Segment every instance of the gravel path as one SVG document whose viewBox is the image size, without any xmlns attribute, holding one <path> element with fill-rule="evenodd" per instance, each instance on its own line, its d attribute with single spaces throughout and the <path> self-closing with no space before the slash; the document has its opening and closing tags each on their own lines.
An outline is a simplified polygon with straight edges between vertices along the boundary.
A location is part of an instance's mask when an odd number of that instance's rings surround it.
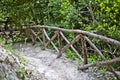
<svg viewBox="0 0 120 80">
<path fill-rule="evenodd" d="M 57 53 L 53 52 L 55 51 L 47 50 L 41 50 L 41 48 L 36 46 L 33 46 L 29 44 L 25 46 L 15 45 L 15 49 L 16 47 L 18 52 L 19 50 L 19 54 L 20 52 L 24 57 L 25 58 L 27 59 L 29 64 L 36 68 L 37 71 L 41 74 L 42 74 L 43 80 L 105 80 L 97 77 L 99 76 L 95 76 L 95 73 L 91 72 L 93 71 L 88 71 L 84 72 L 80 71 L 77 70 L 77 65 L 75 61 L 69 60 L 64 56 L 60 57 L 62 58 L 56 59 Z"/>
</svg>

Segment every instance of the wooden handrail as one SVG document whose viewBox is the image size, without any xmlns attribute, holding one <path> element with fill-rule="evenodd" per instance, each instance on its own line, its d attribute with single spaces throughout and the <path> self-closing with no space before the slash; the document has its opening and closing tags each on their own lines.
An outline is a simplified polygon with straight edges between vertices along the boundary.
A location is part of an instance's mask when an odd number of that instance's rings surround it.
<svg viewBox="0 0 120 80">
<path fill-rule="evenodd" d="M 65 29 L 56 27 L 46 26 L 40 25 L 36 25 L 31 27 L 32 28 L 45 28 L 49 29 L 58 30 L 64 32 L 69 32 L 78 33 L 89 36 L 95 38 L 99 39 L 100 40 L 104 41 L 108 43 L 116 45 L 120 47 L 120 42 L 116 40 L 109 38 L 106 37 L 101 35 L 96 34 L 89 32 L 81 30 L 75 29 L 77 30 Z"/>
</svg>

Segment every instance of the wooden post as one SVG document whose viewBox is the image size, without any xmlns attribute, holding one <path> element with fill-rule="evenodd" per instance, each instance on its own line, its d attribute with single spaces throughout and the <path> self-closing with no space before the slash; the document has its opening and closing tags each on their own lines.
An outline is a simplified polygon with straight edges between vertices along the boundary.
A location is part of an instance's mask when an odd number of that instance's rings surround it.
<svg viewBox="0 0 120 80">
<path fill-rule="evenodd" d="M 82 52 L 84 60 L 83 64 L 84 62 L 84 66 L 86 64 L 88 64 L 87 53 L 87 51 L 86 42 L 83 36 L 81 34 L 81 38 L 82 48 Z M 88 69 L 87 67 L 86 69 Z"/>
<path fill-rule="evenodd" d="M 62 54 L 62 38 L 60 34 L 60 30 L 58 34 L 58 39 L 59 49 L 59 53 L 57 57 L 58 59 Z"/>
<path fill-rule="evenodd" d="M 41 49 L 45 50 L 46 46 L 45 48 L 45 35 L 44 30 L 46 29 L 42 28 L 42 32 L 43 44 L 43 48 Z"/>
</svg>

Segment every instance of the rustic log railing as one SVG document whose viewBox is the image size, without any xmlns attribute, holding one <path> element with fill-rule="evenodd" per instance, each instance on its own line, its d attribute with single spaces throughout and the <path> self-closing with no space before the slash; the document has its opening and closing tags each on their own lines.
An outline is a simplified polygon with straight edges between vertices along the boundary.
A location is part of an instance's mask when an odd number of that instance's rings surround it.
<svg viewBox="0 0 120 80">
<path fill-rule="evenodd" d="M 40 36 L 35 36 L 39 39 L 40 39 L 40 42 L 42 42 L 44 49 L 51 43 L 52 45 L 59 54 L 58 54 L 57 58 L 61 57 L 62 55 L 66 50 L 66 48 L 67 50 L 70 46 L 72 51 L 73 50 L 81 61 L 83 61 L 84 65 L 79 67 L 79 69 L 84 70 L 88 68 L 88 67 L 97 66 L 107 65 L 112 73 L 114 73 L 114 74 L 117 78 L 118 80 L 120 79 L 119 77 L 114 70 L 114 69 L 111 65 L 117 62 L 120 62 L 120 57 L 112 60 L 110 61 L 105 61 L 107 60 L 101 51 L 101 50 L 98 49 L 95 45 L 87 36 L 98 39 L 99 40 L 106 42 L 108 44 L 114 45 L 118 47 L 119 49 L 120 47 L 120 42 L 116 40 L 109 38 L 106 37 L 101 35 L 96 34 L 81 30 L 77 30 L 65 29 L 56 27 L 46 26 L 37 25 L 35 26 L 30 27 L 33 28 L 40 28 L 42 31 L 41 30 L 42 34 L 42 41 L 39 37 Z M 96 52 L 101 57 L 102 61 L 103 62 L 94 63 L 90 63 L 89 65 L 88 61 L 88 57 L 87 46 L 86 42 L 89 43 L 89 44 Z M 63 33 L 63 32 L 71 33 L 75 33 L 78 35 L 71 41 L 69 41 L 65 36 Z M 82 46 L 82 57 L 80 54 L 74 47 L 73 44 L 77 42 L 80 42 Z M 49 29 L 56 31 L 54 35 L 50 38 L 46 30 Z M 56 46 L 53 41 L 54 40 L 56 39 L 57 37 L 58 43 L 58 49 Z M 66 42 L 68 43 L 65 45 L 63 45 L 63 39 Z M 39 35 L 37 34 L 34 33 L 36 32 L 32 31 L 34 35 Z"/>
<path fill-rule="evenodd" d="M 90 68 L 88 67 L 97 66 L 107 65 L 112 73 L 116 76 L 118 80 L 120 80 L 119 76 L 118 76 L 114 70 L 114 69 L 111 65 L 117 62 L 120 62 L 120 57 L 114 59 L 109 61 L 105 61 L 107 60 L 101 50 L 100 51 L 98 47 L 97 49 L 97 46 L 88 38 L 91 37 L 89 38 L 94 38 L 102 41 L 106 43 L 111 45 L 115 45 L 119 50 L 120 48 L 120 41 L 115 40 L 110 38 L 108 38 L 104 36 L 96 34 L 81 30 L 76 30 L 66 29 L 55 27 L 47 26 L 35 25 L 37 26 L 33 26 L 28 28 L 23 28 L 23 30 L 26 30 L 27 34 L 29 31 L 29 36 L 26 36 L 31 38 L 34 43 L 36 41 L 34 40 L 39 40 L 42 44 L 43 45 L 43 49 L 46 49 L 49 44 L 51 44 L 55 50 L 59 53 L 56 58 L 60 58 L 65 51 L 69 48 L 71 48 L 71 50 L 73 50 L 78 57 L 83 63 L 84 65 L 79 67 L 80 70 L 84 70 Z M 103 60 L 100 62 L 94 63 L 90 63 L 89 65 L 88 60 L 88 52 L 87 43 L 92 47 L 101 58 Z M 71 41 L 70 42 L 64 34 L 65 32 L 68 33 L 74 33 L 78 35 Z M 77 42 L 81 43 L 81 46 L 82 54 L 79 53 L 73 45 Z M 47 31 L 48 29 L 50 30 L 54 30 L 53 36 L 52 37 L 48 35 Z M 57 46 L 54 44 L 54 40 L 56 40 L 56 38 L 58 42 L 58 46 Z M 20 30 L 20 34 L 22 33 Z M 67 43 L 66 45 L 63 43 Z M 36 28 L 37 30 L 37 31 L 35 30 Z M 116 49 L 114 52 L 115 53 Z"/>
</svg>

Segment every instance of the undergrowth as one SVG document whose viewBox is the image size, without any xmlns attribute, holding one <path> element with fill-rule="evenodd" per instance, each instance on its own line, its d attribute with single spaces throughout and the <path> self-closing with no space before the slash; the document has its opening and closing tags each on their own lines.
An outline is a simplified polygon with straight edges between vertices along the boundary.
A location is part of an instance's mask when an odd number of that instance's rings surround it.
<svg viewBox="0 0 120 80">
<path fill-rule="evenodd" d="M 10 52 L 15 56 L 19 58 L 17 59 L 19 59 L 21 64 L 19 68 L 16 70 L 17 76 L 23 80 L 25 80 L 27 75 L 25 68 L 26 63 L 27 65 L 27 60 L 20 55 L 19 53 L 12 49 L 12 45 L 14 44 L 11 43 L 7 44 L 6 45 L 4 40 L 0 38 L 0 41 L 1 45 L 5 48 L 8 53 Z M 9 64 L 14 64 L 11 62 L 9 62 Z"/>
</svg>

